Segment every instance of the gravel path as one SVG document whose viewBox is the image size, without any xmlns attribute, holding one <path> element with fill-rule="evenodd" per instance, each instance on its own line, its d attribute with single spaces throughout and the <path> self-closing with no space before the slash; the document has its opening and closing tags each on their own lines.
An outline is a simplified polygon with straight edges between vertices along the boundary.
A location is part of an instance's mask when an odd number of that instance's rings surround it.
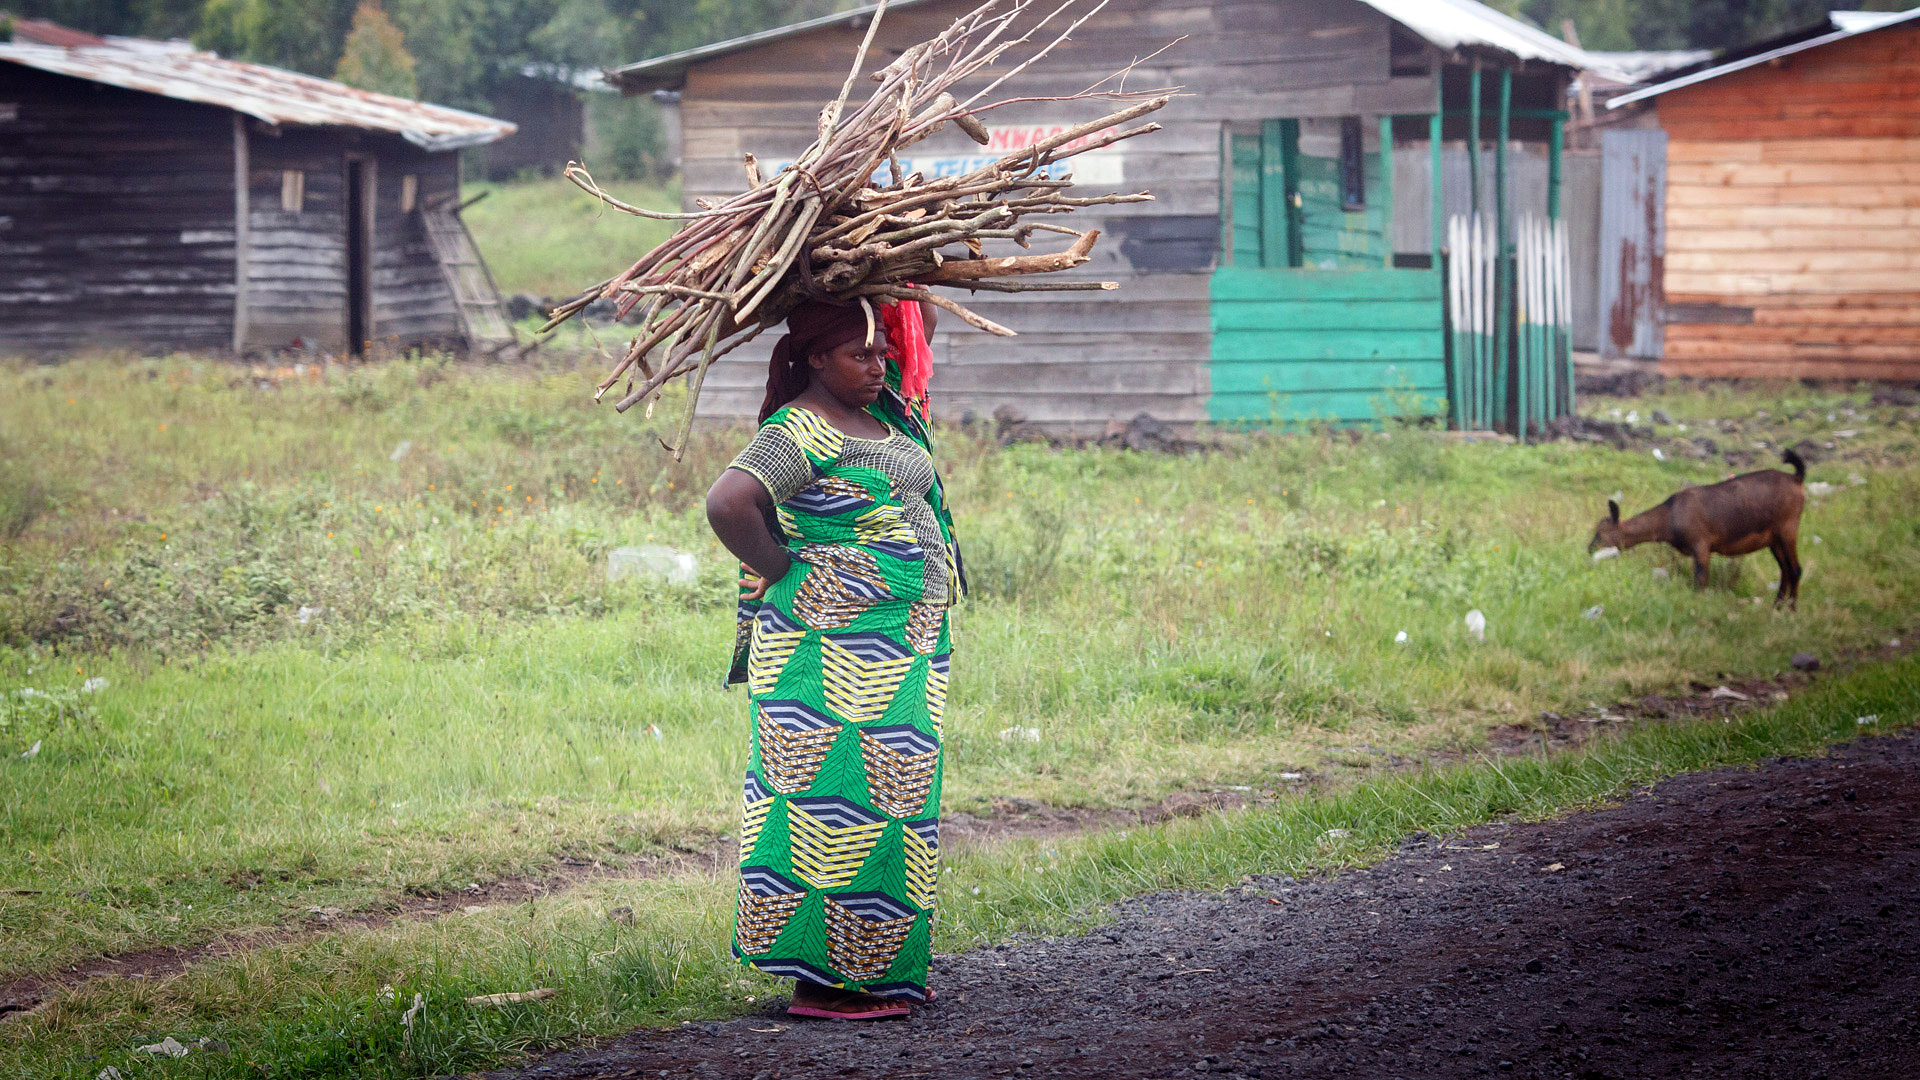
<svg viewBox="0 0 1920 1080">
<path fill-rule="evenodd" d="M 907 1021 L 863 1025 L 790 1021 L 777 1007 L 739 1021 L 637 1035 L 490 1076 L 510 1080 L 658 1077 L 1152 1077 L 1185 1076 L 1423 1078 L 1502 1076 L 1597 1080 L 1707 1076 L 1853 1080 L 1920 1076 L 1920 738 L 1868 738 L 1822 759 L 1781 761 L 1750 772 L 1724 770 L 1681 777 L 1636 794 L 1619 807 L 1540 824 L 1491 825 L 1446 838 L 1418 837 L 1380 866 L 1313 880 L 1262 879 L 1226 894 L 1161 894 L 1120 904 L 1117 921 L 1084 938 L 1030 940 L 935 961 L 941 1002 Z"/>
</svg>

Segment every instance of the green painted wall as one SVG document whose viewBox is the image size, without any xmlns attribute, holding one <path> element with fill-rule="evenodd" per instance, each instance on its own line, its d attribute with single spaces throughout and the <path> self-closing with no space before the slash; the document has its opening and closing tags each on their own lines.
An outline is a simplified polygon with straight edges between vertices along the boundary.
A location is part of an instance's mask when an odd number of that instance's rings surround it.
<svg viewBox="0 0 1920 1080">
<path fill-rule="evenodd" d="M 1217 269 L 1211 281 L 1212 337 L 1210 419 L 1229 422 L 1377 419 L 1411 404 L 1423 415 L 1445 411 L 1446 385 L 1441 276 L 1437 271 L 1375 268 L 1346 270 L 1280 269 L 1234 266 Z"/>
<path fill-rule="evenodd" d="M 1390 242 L 1387 207 L 1392 195 L 1379 152 L 1364 154 L 1365 209 L 1349 211 L 1342 206 L 1339 159 L 1300 153 L 1298 126 L 1291 121 L 1268 121 L 1261 132 L 1232 135 L 1232 207 L 1231 264 L 1237 267 L 1358 269 L 1384 266 Z M 1300 204 L 1287 214 L 1286 196 L 1297 192 Z M 1296 242 L 1288 233 L 1296 227 L 1300 234 Z"/>
</svg>

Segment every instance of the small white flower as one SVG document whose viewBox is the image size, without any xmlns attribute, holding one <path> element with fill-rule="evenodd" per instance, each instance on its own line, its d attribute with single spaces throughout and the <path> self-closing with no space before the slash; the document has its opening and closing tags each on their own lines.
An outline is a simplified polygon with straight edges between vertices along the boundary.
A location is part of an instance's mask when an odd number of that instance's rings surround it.
<svg viewBox="0 0 1920 1080">
<path fill-rule="evenodd" d="M 90 694 L 97 693 L 107 688 L 109 684 L 107 679 L 98 676 L 87 678 L 80 687 L 81 693 Z"/>
<path fill-rule="evenodd" d="M 1398 644 L 1406 644 L 1409 640 L 1409 636 L 1406 631 L 1402 630 L 1395 635 L 1394 642 Z"/>
</svg>

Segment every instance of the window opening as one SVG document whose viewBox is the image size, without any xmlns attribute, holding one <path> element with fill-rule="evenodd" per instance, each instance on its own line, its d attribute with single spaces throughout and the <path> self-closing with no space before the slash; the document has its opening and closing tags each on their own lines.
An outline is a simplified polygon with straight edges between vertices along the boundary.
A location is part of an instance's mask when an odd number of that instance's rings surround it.
<svg viewBox="0 0 1920 1080">
<path fill-rule="evenodd" d="M 1340 135 L 1340 167 L 1342 200 L 1343 208 L 1349 210 L 1364 209 L 1366 205 L 1364 145 L 1360 118 L 1348 117 L 1341 120 Z"/>
<path fill-rule="evenodd" d="M 282 172 L 281 203 L 283 211 L 291 213 L 299 213 L 303 211 L 304 203 L 305 173 L 299 170 L 286 170 Z"/>
</svg>

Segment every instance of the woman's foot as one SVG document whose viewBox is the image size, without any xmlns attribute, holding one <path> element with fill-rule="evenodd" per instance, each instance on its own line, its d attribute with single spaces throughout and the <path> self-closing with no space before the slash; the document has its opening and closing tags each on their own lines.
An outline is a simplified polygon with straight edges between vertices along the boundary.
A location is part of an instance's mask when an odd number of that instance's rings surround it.
<svg viewBox="0 0 1920 1080">
<path fill-rule="evenodd" d="M 796 982 L 791 1004 L 787 1010 L 790 1015 L 828 1019 L 855 1020 L 870 1020 L 910 1015 L 910 1006 L 905 1002 L 880 996 L 828 987 L 806 982 Z"/>
</svg>

